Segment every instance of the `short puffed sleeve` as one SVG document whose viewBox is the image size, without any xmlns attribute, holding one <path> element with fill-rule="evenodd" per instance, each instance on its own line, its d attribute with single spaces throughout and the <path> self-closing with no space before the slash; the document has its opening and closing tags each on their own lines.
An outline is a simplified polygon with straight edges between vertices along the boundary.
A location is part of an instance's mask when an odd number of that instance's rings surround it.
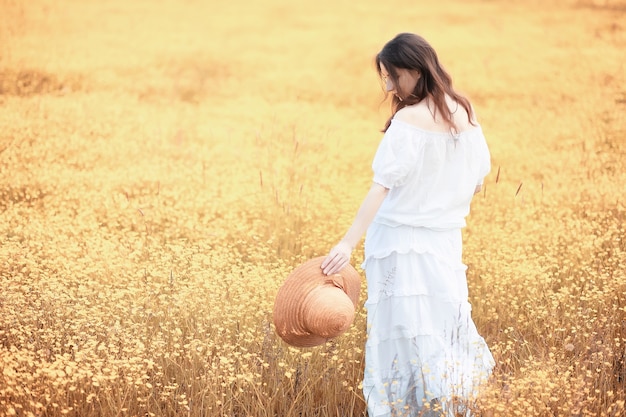
<svg viewBox="0 0 626 417">
<path fill-rule="evenodd" d="M 420 161 L 420 157 L 423 153 L 423 139 L 416 135 L 416 130 L 405 124 L 392 121 L 381 141 L 375 155 L 372 165 L 374 176 L 373 181 L 388 189 L 403 185 L 411 171 L 417 167 Z"/>
</svg>

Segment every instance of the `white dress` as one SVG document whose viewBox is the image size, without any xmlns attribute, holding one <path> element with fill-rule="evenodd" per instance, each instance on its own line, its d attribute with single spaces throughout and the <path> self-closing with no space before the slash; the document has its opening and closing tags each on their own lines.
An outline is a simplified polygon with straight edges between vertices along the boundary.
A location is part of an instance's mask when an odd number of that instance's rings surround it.
<svg viewBox="0 0 626 417">
<path fill-rule="evenodd" d="M 394 118 L 383 138 L 373 160 L 374 182 L 391 189 L 367 232 L 365 243 L 365 259 L 362 266 L 366 273 L 368 289 L 367 310 L 367 337 L 363 386 L 369 417 L 425 415 L 426 407 L 436 402 L 450 415 L 458 403 L 472 398 L 479 384 L 485 381 L 494 366 L 494 360 L 484 340 L 478 333 L 472 320 L 467 288 L 466 267 L 462 262 L 462 246 L 461 233 L 474 191 L 490 170 L 490 154 L 480 125 L 458 134 L 425 131 Z"/>
</svg>

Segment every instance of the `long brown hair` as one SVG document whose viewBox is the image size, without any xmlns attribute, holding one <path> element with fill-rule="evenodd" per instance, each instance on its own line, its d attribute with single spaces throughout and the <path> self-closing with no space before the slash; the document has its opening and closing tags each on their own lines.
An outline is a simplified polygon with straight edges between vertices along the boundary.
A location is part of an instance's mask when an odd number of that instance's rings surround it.
<svg viewBox="0 0 626 417">
<path fill-rule="evenodd" d="M 427 98 L 431 99 L 434 104 L 433 119 L 439 113 L 443 119 L 450 127 L 451 131 L 456 131 L 457 127 L 453 120 L 453 113 L 446 104 L 446 94 L 466 110 L 469 122 L 473 125 L 473 112 L 469 100 L 455 91 L 452 86 L 452 80 L 450 76 L 441 65 L 434 49 L 425 39 L 418 35 L 410 33 L 401 33 L 388 42 L 376 56 L 376 67 L 379 75 L 382 79 L 381 62 L 389 73 L 389 77 L 395 86 L 399 86 L 397 69 L 417 70 L 420 76 L 413 92 L 401 100 L 394 95 L 391 102 L 392 114 L 388 120 L 383 131 L 387 130 L 395 113 L 402 108 L 419 102 Z"/>
</svg>

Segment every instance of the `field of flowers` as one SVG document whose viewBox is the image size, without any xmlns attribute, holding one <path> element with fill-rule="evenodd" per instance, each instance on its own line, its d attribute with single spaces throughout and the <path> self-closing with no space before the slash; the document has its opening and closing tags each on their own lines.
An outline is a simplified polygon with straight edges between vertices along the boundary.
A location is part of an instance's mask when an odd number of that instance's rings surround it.
<svg viewBox="0 0 626 417">
<path fill-rule="evenodd" d="M 491 147 L 493 168 L 483 192 L 476 196 L 463 237 L 474 318 L 497 360 L 494 378 L 473 407 L 482 416 L 626 416 L 626 2 L 622 0 L 559 0 L 551 1 L 459 0 L 399 2 L 328 0 L 311 1 L 111 0 L 0 0 L 0 416 L 171 416 L 292 417 L 365 416 L 361 389 L 365 312 L 362 307 L 348 333 L 316 349 L 293 349 L 276 337 L 271 322 L 274 296 L 285 277 L 303 260 L 325 254 L 347 229 L 371 180 L 370 166 L 388 110 L 373 65 L 373 57 L 386 41 L 402 30 L 421 33 L 434 45 L 459 90 L 471 98 Z M 360 246 L 351 261 L 357 268 L 363 256 Z"/>
</svg>

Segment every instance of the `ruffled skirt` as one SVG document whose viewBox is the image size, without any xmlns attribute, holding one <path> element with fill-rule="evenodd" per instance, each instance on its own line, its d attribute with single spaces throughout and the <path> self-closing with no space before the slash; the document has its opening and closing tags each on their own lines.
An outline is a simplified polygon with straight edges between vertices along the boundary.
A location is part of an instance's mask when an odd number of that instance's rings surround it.
<svg viewBox="0 0 626 417">
<path fill-rule="evenodd" d="M 394 416 L 453 415 L 476 394 L 478 386 L 487 379 L 494 365 L 494 360 L 484 340 L 478 333 L 471 316 L 466 277 L 466 266 L 461 262 L 462 244 L 460 229 L 437 231 L 421 227 L 399 226 L 395 227 L 374 223 L 368 229 L 365 245 L 365 260 L 362 266 L 366 273 L 368 288 L 368 298 L 365 304 L 367 311 L 367 336 L 363 390 L 368 407 L 368 417 Z M 435 405 L 444 411 L 426 414 Z"/>
</svg>

